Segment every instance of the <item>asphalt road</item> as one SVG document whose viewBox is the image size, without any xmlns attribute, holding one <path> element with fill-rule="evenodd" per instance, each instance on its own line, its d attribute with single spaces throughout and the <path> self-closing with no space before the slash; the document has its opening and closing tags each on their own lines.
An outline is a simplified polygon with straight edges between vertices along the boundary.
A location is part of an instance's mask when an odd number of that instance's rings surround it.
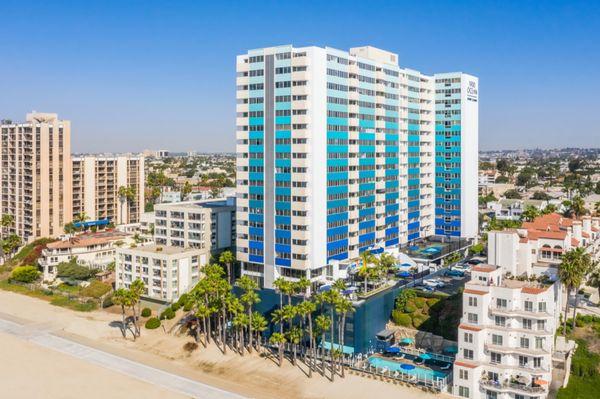
<svg viewBox="0 0 600 399">
<path fill-rule="evenodd" d="M 82 360 L 163 388 L 195 398 L 204 399 L 242 399 L 242 396 L 229 392 L 183 377 L 114 355 L 55 335 L 48 331 L 48 327 L 41 324 L 24 325 L 5 319 L 0 313 L 0 331 L 47 348 L 58 351 Z"/>
</svg>

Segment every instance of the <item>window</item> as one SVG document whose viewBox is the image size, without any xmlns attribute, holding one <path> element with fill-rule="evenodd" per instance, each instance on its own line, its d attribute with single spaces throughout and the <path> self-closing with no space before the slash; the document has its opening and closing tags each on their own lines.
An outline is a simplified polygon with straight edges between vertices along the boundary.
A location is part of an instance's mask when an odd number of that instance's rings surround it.
<svg viewBox="0 0 600 399">
<path fill-rule="evenodd" d="M 473 350 L 467 349 L 463 349 L 463 356 L 465 359 L 469 359 L 472 360 L 473 358 L 474 353 Z"/>
<path fill-rule="evenodd" d="M 492 352 L 491 353 L 491 363 L 495 364 L 499 364 L 501 363 L 502 355 L 498 353 Z"/>
<path fill-rule="evenodd" d="M 472 343 L 473 341 L 473 334 L 471 333 L 464 333 L 464 342 L 467 343 Z"/>
<path fill-rule="evenodd" d="M 470 396 L 469 389 L 468 387 L 460 386 L 459 385 L 459 390 L 458 394 L 460 397 L 469 398 Z"/>
<path fill-rule="evenodd" d="M 497 392 L 488 390 L 487 392 L 486 390 L 486 399 L 497 399 Z"/>
<path fill-rule="evenodd" d="M 545 329 L 545 320 L 537 320 L 537 330 L 542 331 L 546 330 Z"/>
<path fill-rule="evenodd" d="M 468 370 L 460 369 L 459 372 L 459 379 L 468 380 Z"/>
<path fill-rule="evenodd" d="M 532 320 L 530 319 L 523 319 L 523 324 L 522 322 L 523 328 L 524 329 L 532 330 Z"/>
<path fill-rule="evenodd" d="M 535 340 L 535 348 L 538 349 L 543 349 L 544 339 L 545 338 L 540 337 L 536 337 Z"/>
<path fill-rule="evenodd" d="M 502 346 L 503 344 L 503 337 L 500 335 L 493 334 L 492 337 L 492 341 L 493 345 Z"/>
<path fill-rule="evenodd" d="M 523 337 L 521 337 L 520 340 L 520 347 L 523 348 L 529 348 L 529 338 Z"/>
<path fill-rule="evenodd" d="M 526 367 L 528 364 L 528 357 L 526 356 L 519 356 L 519 366 L 522 367 Z"/>
<path fill-rule="evenodd" d="M 473 313 L 469 313 L 468 316 L 468 322 L 472 324 L 477 324 L 478 322 L 478 315 Z"/>
<path fill-rule="evenodd" d="M 533 364 L 535 368 L 540 368 L 541 366 L 541 362 L 542 358 L 540 357 L 536 357 L 534 358 L 533 359 Z"/>
<path fill-rule="evenodd" d="M 469 297 L 468 300 L 469 306 L 477 306 L 477 298 L 475 297 Z"/>
<path fill-rule="evenodd" d="M 499 308 L 506 308 L 507 306 L 507 300 L 505 299 L 497 298 L 496 301 L 496 306 Z"/>
<path fill-rule="evenodd" d="M 506 323 L 506 317 L 502 316 L 495 316 L 495 325 L 498 326 L 505 327 Z"/>
<path fill-rule="evenodd" d="M 545 302 L 542 302 L 538 303 L 538 311 L 541 312 L 547 312 L 546 302 L 545 304 Z"/>
<path fill-rule="evenodd" d="M 533 302 L 529 301 L 525 301 L 524 304 L 525 311 L 532 312 L 533 310 Z"/>
</svg>

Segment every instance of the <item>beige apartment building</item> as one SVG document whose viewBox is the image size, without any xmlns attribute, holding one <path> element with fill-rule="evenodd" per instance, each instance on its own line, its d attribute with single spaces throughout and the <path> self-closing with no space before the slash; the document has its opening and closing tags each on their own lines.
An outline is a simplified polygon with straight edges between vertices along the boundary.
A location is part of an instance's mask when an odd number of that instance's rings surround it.
<svg viewBox="0 0 600 399">
<path fill-rule="evenodd" d="M 144 169 L 144 156 L 99 156 L 93 155 L 73 158 L 73 216 L 75 220 L 80 213 L 85 213 L 90 220 L 108 219 L 116 224 L 139 223 L 141 214 L 144 208 L 144 184 L 145 180 Z M 120 187 L 126 187 L 131 189 L 129 198 L 119 194 Z"/>
<path fill-rule="evenodd" d="M 50 237 L 62 234 L 64 225 L 72 220 L 72 172 L 70 136 L 70 121 L 58 119 L 57 114 L 32 112 L 26 115 L 26 122 L 19 123 L 3 120 L 1 126 L 0 151 L 2 155 L 0 181 L 1 189 L 0 198 L 2 215 L 7 214 L 14 215 L 14 225 L 8 228 L 9 233 L 15 233 L 27 242 L 39 237 Z"/>
</svg>

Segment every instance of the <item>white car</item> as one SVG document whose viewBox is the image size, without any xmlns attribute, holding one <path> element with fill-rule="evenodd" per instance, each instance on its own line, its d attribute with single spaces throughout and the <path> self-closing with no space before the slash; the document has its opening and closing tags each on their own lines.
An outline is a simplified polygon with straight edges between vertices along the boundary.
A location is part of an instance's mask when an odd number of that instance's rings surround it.
<svg viewBox="0 0 600 399">
<path fill-rule="evenodd" d="M 425 280 L 424 283 L 424 284 L 428 286 L 437 288 L 441 288 L 445 286 L 445 283 L 439 279 L 438 278 L 434 278 L 434 279 Z"/>
<path fill-rule="evenodd" d="M 462 272 L 466 272 L 470 270 L 470 265 L 466 264 L 457 264 L 453 266 L 452 265 L 451 270 L 453 270 Z"/>
</svg>

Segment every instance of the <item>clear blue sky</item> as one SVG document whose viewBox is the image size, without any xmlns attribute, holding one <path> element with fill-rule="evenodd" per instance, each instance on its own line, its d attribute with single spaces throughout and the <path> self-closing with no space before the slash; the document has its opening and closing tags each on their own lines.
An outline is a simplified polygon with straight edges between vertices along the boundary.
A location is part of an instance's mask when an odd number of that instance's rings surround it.
<svg viewBox="0 0 600 399">
<path fill-rule="evenodd" d="M 251 48 L 285 44 L 330 46 L 342 49 L 370 44 L 400 54 L 400 65 L 429 73 L 460 70 L 480 76 L 480 149 L 574 146 L 600 146 L 600 104 L 600 1 L 374 1 L 252 1 L 248 2 L 192 1 L 0 1 L 0 117 L 21 120 L 29 110 L 56 112 L 73 123 L 73 150 L 79 152 L 124 151 L 165 148 L 170 150 L 233 151 L 235 128 L 235 56 Z"/>
</svg>

